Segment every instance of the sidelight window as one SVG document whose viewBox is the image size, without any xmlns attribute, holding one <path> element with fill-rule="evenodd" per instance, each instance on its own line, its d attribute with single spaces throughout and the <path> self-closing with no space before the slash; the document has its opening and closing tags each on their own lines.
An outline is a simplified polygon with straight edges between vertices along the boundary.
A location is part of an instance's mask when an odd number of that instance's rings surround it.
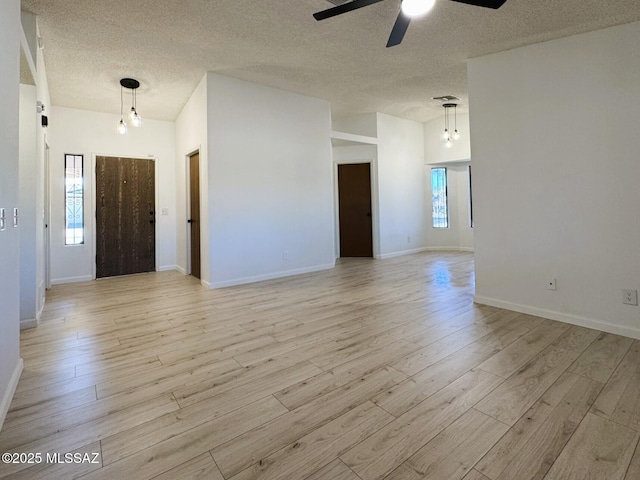
<svg viewBox="0 0 640 480">
<path fill-rule="evenodd" d="M 65 212 L 66 216 L 65 221 L 65 245 L 79 245 L 84 243 L 84 226 L 83 203 L 84 190 L 83 175 L 83 155 L 65 154 Z"/>
<path fill-rule="evenodd" d="M 433 222 L 432 224 L 434 228 L 448 228 L 449 224 L 447 198 L 447 177 L 446 168 L 443 167 L 431 168 L 432 205 L 432 216 Z"/>
</svg>

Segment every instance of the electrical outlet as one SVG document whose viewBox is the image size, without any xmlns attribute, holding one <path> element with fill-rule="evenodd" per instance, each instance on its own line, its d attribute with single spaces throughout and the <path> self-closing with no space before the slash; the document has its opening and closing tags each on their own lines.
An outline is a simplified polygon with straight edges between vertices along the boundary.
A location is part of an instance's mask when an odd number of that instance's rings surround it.
<svg viewBox="0 0 640 480">
<path fill-rule="evenodd" d="M 622 289 L 623 297 L 623 304 L 637 306 L 638 304 L 637 290 Z"/>
<path fill-rule="evenodd" d="M 286 249 L 284 252 L 283 250 L 282 256 L 283 260 L 288 260 L 289 258 L 289 253 Z"/>
<path fill-rule="evenodd" d="M 555 278 L 551 278 L 547 280 L 547 287 L 546 287 L 548 290 L 555 291 L 557 290 L 556 280 Z"/>
</svg>

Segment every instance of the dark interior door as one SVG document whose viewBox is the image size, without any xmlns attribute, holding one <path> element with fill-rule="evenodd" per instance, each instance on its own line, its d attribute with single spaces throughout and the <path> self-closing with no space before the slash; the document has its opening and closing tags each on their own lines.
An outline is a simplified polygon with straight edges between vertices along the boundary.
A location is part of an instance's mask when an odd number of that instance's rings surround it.
<svg viewBox="0 0 640 480">
<path fill-rule="evenodd" d="M 190 227 L 190 247 L 191 257 L 190 261 L 191 271 L 191 275 L 199 279 L 201 278 L 201 261 L 200 238 L 200 204 L 199 181 L 199 152 L 189 158 L 190 194 L 190 219 L 188 220 Z"/>
<path fill-rule="evenodd" d="M 340 257 L 373 257 L 371 194 L 371 179 L 369 162 L 359 164 L 350 164 L 338 165 L 339 218 L 340 242 Z"/>
<path fill-rule="evenodd" d="M 150 159 L 138 159 L 107 157 L 96 157 L 96 278 L 155 271 L 155 162 Z"/>
</svg>

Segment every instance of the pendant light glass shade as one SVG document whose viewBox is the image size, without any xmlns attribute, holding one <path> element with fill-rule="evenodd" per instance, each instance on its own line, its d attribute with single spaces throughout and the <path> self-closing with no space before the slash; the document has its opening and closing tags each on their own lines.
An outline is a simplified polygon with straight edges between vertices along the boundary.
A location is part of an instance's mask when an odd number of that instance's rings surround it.
<svg viewBox="0 0 640 480">
<path fill-rule="evenodd" d="M 136 109 L 132 109 L 132 113 L 130 115 L 131 122 L 132 126 L 137 127 L 141 126 L 142 121 L 141 116 L 134 110 Z"/>
<path fill-rule="evenodd" d="M 127 132 L 127 124 L 124 122 L 122 118 L 121 119 L 117 126 L 117 132 L 122 135 L 126 134 Z"/>
</svg>

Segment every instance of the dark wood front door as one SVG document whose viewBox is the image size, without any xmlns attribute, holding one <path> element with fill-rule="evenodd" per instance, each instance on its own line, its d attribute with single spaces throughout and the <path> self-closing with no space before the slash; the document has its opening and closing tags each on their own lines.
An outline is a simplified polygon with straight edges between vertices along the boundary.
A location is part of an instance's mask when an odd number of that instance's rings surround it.
<svg viewBox="0 0 640 480">
<path fill-rule="evenodd" d="M 155 271 L 155 162 L 150 159 L 139 159 L 108 157 L 96 157 L 96 278 Z"/>
<path fill-rule="evenodd" d="M 190 217 L 188 221 L 190 228 L 190 259 L 191 275 L 199 279 L 201 278 L 201 261 L 200 238 L 200 204 L 199 181 L 199 152 L 189 157 L 190 197 Z"/>
<path fill-rule="evenodd" d="M 338 165 L 339 217 L 340 243 L 340 257 L 373 257 L 372 228 L 371 186 L 370 163 L 364 163 L 360 164 L 350 164 Z"/>
</svg>

